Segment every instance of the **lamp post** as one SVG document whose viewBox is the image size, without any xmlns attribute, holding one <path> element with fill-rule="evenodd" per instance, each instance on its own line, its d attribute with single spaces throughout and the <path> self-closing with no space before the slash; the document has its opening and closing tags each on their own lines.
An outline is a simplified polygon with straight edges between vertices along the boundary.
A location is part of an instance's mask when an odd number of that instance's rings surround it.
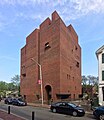
<svg viewBox="0 0 104 120">
<path fill-rule="evenodd" d="M 42 73 L 41 64 L 40 64 L 33 58 L 30 59 L 35 62 L 39 67 L 40 74 L 40 78 L 41 90 L 41 94 L 42 104 L 43 106 L 43 88 L 42 77 Z"/>
</svg>

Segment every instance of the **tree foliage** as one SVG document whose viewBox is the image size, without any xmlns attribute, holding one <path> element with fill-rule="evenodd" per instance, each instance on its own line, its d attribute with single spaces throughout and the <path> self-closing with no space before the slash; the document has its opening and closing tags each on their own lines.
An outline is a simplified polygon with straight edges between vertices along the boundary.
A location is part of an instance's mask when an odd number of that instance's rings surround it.
<svg viewBox="0 0 104 120">
<path fill-rule="evenodd" d="M 19 86 L 20 82 L 20 76 L 19 75 L 15 75 L 15 76 L 11 78 L 11 82 L 16 86 Z"/>
<path fill-rule="evenodd" d="M 96 77 L 91 75 L 85 76 L 86 75 L 82 76 L 82 85 L 90 85 L 95 86 L 93 85 L 98 85 L 98 77 Z"/>
<path fill-rule="evenodd" d="M 98 77 L 97 77 L 90 75 L 86 76 L 84 74 L 82 77 L 82 82 L 83 94 L 87 93 L 86 94 L 90 97 L 94 97 L 92 96 L 98 92 Z"/>
<path fill-rule="evenodd" d="M 20 76 L 19 75 L 15 75 L 15 76 L 11 78 L 11 83 L 15 86 L 18 91 L 19 91 L 20 87 Z"/>
<path fill-rule="evenodd" d="M 8 86 L 6 82 L 1 81 L 0 84 L 0 91 L 3 91 L 8 89 Z"/>
<path fill-rule="evenodd" d="M 6 92 L 9 91 L 16 92 L 14 91 L 19 91 L 20 93 L 20 76 L 19 75 L 15 75 L 15 76 L 11 78 L 11 82 L 9 83 L 3 82 L 5 81 L 0 81 L 0 96 L 4 96 L 5 97 L 6 96 Z"/>
</svg>

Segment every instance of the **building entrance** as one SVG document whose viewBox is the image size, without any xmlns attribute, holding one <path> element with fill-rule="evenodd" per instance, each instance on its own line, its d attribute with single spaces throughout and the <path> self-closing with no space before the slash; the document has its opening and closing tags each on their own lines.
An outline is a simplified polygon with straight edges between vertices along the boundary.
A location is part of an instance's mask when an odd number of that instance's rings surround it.
<svg viewBox="0 0 104 120">
<path fill-rule="evenodd" d="M 48 100 L 46 100 L 48 104 L 51 104 L 52 94 L 52 90 L 50 85 L 46 85 L 45 89 L 46 91 L 46 99 Z"/>
</svg>

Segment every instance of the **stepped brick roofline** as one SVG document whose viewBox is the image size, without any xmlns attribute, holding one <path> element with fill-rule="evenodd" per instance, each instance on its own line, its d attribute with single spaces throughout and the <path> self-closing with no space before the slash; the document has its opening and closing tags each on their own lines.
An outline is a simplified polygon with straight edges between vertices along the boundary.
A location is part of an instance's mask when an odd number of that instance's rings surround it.
<svg viewBox="0 0 104 120">
<path fill-rule="evenodd" d="M 40 25 L 40 29 L 45 28 L 47 26 L 50 25 L 52 22 L 56 21 L 57 19 L 59 19 L 59 18 L 61 19 L 57 12 L 55 11 L 51 14 L 51 19 L 49 17 L 44 20 Z M 51 20 L 52 19 L 52 20 Z"/>
<path fill-rule="evenodd" d="M 76 39 L 78 44 L 78 36 L 74 29 L 72 25 L 71 24 L 66 28 L 68 28 L 73 38 L 75 38 L 75 41 Z"/>
<path fill-rule="evenodd" d="M 28 35 L 26 39 L 26 43 L 28 43 L 28 37 L 30 37 L 33 32 L 35 35 L 35 31 L 36 33 L 40 31 L 41 28 L 41 30 L 50 25 L 54 22 L 59 19 L 62 21 L 65 26 L 66 26 L 65 24 L 57 12 L 58 11 L 54 11 L 51 15 L 51 20 L 49 17 L 44 20 L 40 25 L 38 29 L 37 27 L 32 33 Z M 74 40 L 78 43 L 78 36 L 74 29 L 72 25 L 70 24 L 71 25 L 67 26 L 68 31 L 69 31 Z"/>
</svg>

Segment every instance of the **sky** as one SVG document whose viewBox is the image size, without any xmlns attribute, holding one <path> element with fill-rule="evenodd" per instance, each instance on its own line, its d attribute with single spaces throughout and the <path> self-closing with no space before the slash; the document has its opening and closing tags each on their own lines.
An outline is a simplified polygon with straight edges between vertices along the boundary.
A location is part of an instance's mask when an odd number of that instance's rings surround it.
<svg viewBox="0 0 104 120">
<path fill-rule="evenodd" d="M 66 27 L 71 23 L 77 33 L 79 38 L 79 45 L 81 46 L 82 50 L 82 75 L 89 75 L 98 76 L 98 63 L 95 52 L 103 45 L 104 45 L 104 0 L 0 0 L 0 81 L 10 82 L 12 77 L 16 75 L 20 75 L 20 50 L 26 43 L 26 38 L 34 29 L 39 28 L 39 26 L 47 17 L 51 17 L 51 14 L 56 10 L 66 25 Z"/>
</svg>

